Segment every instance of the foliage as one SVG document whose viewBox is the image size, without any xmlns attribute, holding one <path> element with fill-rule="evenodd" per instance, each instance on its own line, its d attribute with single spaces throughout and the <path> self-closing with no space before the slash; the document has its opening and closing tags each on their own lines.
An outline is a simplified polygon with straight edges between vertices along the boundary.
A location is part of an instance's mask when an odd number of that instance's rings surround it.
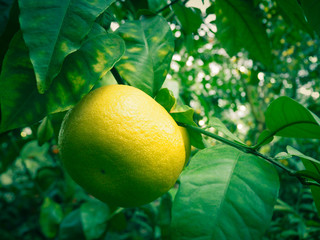
<svg viewBox="0 0 320 240">
<path fill-rule="evenodd" d="M 317 0 L 221 0 L 201 1 L 131 0 L 61 1 L 0 0 L 0 67 L 0 144 L 0 233 L 1 239 L 232 239 L 317 239 L 320 233 L 320 165 L 319 161 L 320 115 L 319 17 L 320 5 Z M 71 180 L 60 162 L 57 140 L 61 122 L 67 110 L 71 108 L 92 89 L 117 82 L 131 85 L 141 89 L 157 100 L 179 124 L 187 127 L 193 147 L 191 160 L 175 186 L 158 200 L 138 208 L 112 209 L 92 197 Z"/>
</svg>

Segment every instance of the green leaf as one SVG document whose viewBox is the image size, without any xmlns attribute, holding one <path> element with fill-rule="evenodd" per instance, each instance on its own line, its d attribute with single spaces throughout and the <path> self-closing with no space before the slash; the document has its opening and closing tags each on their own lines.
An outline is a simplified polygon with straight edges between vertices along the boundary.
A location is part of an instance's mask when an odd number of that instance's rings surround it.
<svg viewBox="0 0 320 240">
<path fill-rule="evenodd" d="M 181 181 L 180 187 L 173 204 L 172 215 L 172 233 L 175 239 L 229 239 L 238 240 L 261 239 L 271 220 L 274 204 L 275 206 L 279 188 L 279 181 L 277 172 L 273 166 L 261 159 L 253 155 L 246 154 L 228 146 L 218 145 L 218 146 L 205 149 L 198 152 L 191 161 L 189 166 L 182 172 L 180 181 Z"/>
<path fill-rule="evenodd" d="M 11 8 L 14 2 L 14 0 L 0 0 L 0 37 L 3 34 L 6 28 L 9 18 Z"/>
<path fill-rule="evenodd" d="M 167 112 L 171 112 L 170 111 L 175 104 L 176 104 L 176 100 L 173 94 L 173 92 L 166 88 L 162 88 L 157 94 L 155 98 L 155 100 L 167 110 Z"/>
<path fill-rule="evenodd" d="M 38 142 L 40 146 L 42 145 L 53 137 L 54 131 L 50 118 L 47 115 L 42 121 L 37 130 L 37 136 Z"/>
<path fill-rule="evenodd" d="M 277 0 L 277 4 L 281 9 L 282 10 L 281 14 L 287 16 L 287 17 L 283 19 L 290 19 L 291 22 L 297 27 L 302 30 L 308 32 L 312 37 L 313 35 L 313 31 L 310 26 L 307 22 L 304 15 L 303 11 L 299 4 L 297 0 Z"/>
<path fill-rule="evenodd" d="M 211 117 L 209 120 L 208 126 L 211 127 L 212 127 L 224 134 L 230 138 L 240 143 L 242 143 L 242 141 L 236 136 L 232 133 L 230 131 L 223 123 L 221 120 L 215 117 Z"/>
<path fill-rule="evenodd" d="M 81 220 L 83 228 L 83 230 L 87 240 L 96 239 L 98 238 L 105 232 L 107 224 L 107 221 L 109 217 L 109 210 L 108 206 L 100 201 L 96 200 L 91 200 L 81 205 Z"/>
<path fill-rule="evenodd" d="M 173 35 L 167 21 L 163 18 L 159 16 L 147 17 L 134 21 L 129 21 L 122 25 L 116 32 L 125 40 L 126 46 L 126 52 L 119 63 L 117 63 L 116 67 L 122 78 L 128 82 L 131 85 L 142 90 L 151 96 L 155 96 L 161 87 L 169 70 L 171 59 L 173 55 L 174 47 Z"/>
<path fill-rule="evenodd" d="M 285 137 L 304 138 L 311 138 L 320 139 L 320 119 L 314 114 L 306 108 L 297 102 L 290 98 L 285 96 L 282 96 L 272 102 L 267 109 L 265 115 L 265 119 L 266 125 L 269 130 L 274 135 Z"/>
<path fill-rule="evenodd" d="M 181 105 L 177 105 L 170 114 L 177 123 L 187 124 L 188 125 L 197 126 L 195 122 L 193 120 L 194 110 L 191 108 L 185 105 L 179 106 Z M 197 148 L 201 149 L 205 148 L 205 144 L 201 134 L 189 128 L 187 128 L 190 140 L 191 145 Z"/>
<path fill-rule="evenodd" d="M 289 155 L 290 153 L 290 155 L 299 157 L 314 163 L 314 164 L 319 165 L 320 168 L 320 161 L 313 158 L 305 155 L 300 152 L 292 147 L 291 146 L 287 146 L 287 151 Z M 320 170 L 319 172 L 318 171 L 320 177 Z"/>
<path fill-rule="evenodd" d="M 148 5 L 150 10 L 154 11 L 158 11 L 159 10 L 167 5 L 167 1 L 165 0 L 148 0 Z"/>
<path fill-rule="evenodd" d="M 10 41 L 19 28 L 19 11 L 18 2 L 19 1 L 15 0 L 12 5 L 7 23 L 4 23 L 6 26 L 2 33 L 3 34 L 0 34 L 0 67 L 2 70 L 2 65 L 4 57 L 8 49 Z"/>
<path fill-rule="evenodd" d="M 211 14 L 215 14 L 215 5 L 213 3 L 206 9 L 206 13 L 207 15 Z"/>
<path fill-rule="evenodd" d="M 109 30 L 110 28 L 111 22 L 115 22 L 117 21 L 115 17 L 114 17 L 112 12 L 108 9 L 102 13 L 96 20 L 96 24 L 97 23 L 101 26 L 106 30 Z"/>
<path fill-rule="evenodd" d="M 46 197 L 41 207 L 40 214 L 40 224 L 42 233 L 48 238 L 54 238 L 58 232 L 59 226 L 63 218 L 63 212 L 61 206 L 52 200 L 50 198 Z"/>
<path fill-rule="evenodd" d="M 177 3 L 171 6 L 178 20 L 182 27 L 182 29 L 185 33 L 186 34 L 197 33 L 197 31 L 200 26 L 203 22 L 200 9 L 188 7 L 185 7 L 183 4 Z"/>
<path fill-rule="evenodd" d="M 320 1 L 318 0 L 300 0 L 301 4 L 301 6 L 310 25 L 320 37 L 320 23 L 319 19 L 320 5 Z"/>
<path fill-rule="evenodd" d="M 256 146 L 260 146 L 259 147 L 267 144 L 273 141 L 274 137 L 273 138 L 273 134 L 270 130 L 266 129 L 265 130 L 261 132 L 259 136 L 257 141 Z"/>
<path fill-rule="evenodd" d="M 69 213 L 63 220 L 60 225 L 58 239 L 61 240 L 68 240 L 73 239 L 82 240 L 86 240 L 82 228 L 80 210 L 79 208 Z"/>
<path fill-rule="evenodd" d="M 278 160 L 288 159 L 292 157 L 293 156 L 285 152 L 281 152 L 277 154 L 274 158 Z"/>
<path fill-rule="evenodd" d="M 194 111 L 193 109 L 186 105 L 177 105 L 172 111 L 171 113 L 170 113 L 172 117 L 173 117 L 176 122 L 181 123 L 187 124 L 191 125 L 196 126 L 196 124 L 193 119 Z"/>
<path fill-rule="evenodd" d="M 307 170 L 316 175 L 320 180 L 320 161 L 305 155 L 297 150 L 290 146 L 287 146 L 287 152 L 291 155 L 299 157 L 302 161 L 306 169 Z M 320 187 L 314 186 L 310 186 L 311 191 L 314 199 L 315 204 L 317 208 L 319 216 L 320 216 Z"/>
<path fill-rule="evenodd" d="M 52 81 L 58 74 L 61 69 L 65 57 L 79 49 L 84 38 L 89 32 L 95 20 L 114 0 L 99 0 L 93 1 L 79 0 L 75 1 L 69 0 L 49 0 L 43 1 L 23 0 L 19 0 L 20 16 L 20 25 L 23 33 L 23 37 L 30 52 L 30 57 L 35 73 L 39 93 L 44 93 L 49 87 Z"/>
<path fill-rule="evenodd" d="M 124 52 L 125 47 L 122 39 L 118 36 L 111 33 L 107 33 L 98 25 L 94 25 L 99 29 L 94 29 L 78 51 L 68 56 L 65 60 L 63 68 L 49 89 L 45 94 L 39 94 L 36 87 L 34 74 L 27 50 L 20 33 L 15 36 L 11 43 L 10 48 L 5 58 L 2 73 L 0 77 L 1 118 L 0 132 L 34 123 L 40 120 L 49 114 L 66 110 L 70 108 L 75 104 L 86 94 L 91 90 L 95 83 L 105 75 L 121 57 Z"/>
<path fill-rule="evenodd" d="M 270 42 L 266 33 L 265 27 L 262 24 L 257 15 L 257 8 L 255 8 L 252 1 L 234 0 L 216 0 L 215 5 L 216 13 L 217 17 L 216 21 L 217 25 L 217 36 L 222 45 L 231 56 L 236 54 L 243 47 L 249 52 L 252 57 L 267 66 L 271 65 L 271 53 Z"/>
</svg>

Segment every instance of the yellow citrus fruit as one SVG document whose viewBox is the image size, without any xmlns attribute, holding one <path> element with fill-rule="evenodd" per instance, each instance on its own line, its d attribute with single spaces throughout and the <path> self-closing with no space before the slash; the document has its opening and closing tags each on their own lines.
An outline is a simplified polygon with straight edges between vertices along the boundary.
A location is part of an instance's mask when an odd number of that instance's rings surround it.
<svg viewBox="0 0 320 240">
<path fill-rule="evenodd" d="M 190 144 L 186 130 L 178 126 L 166 110 L 152 98 L 141 90 L 130 86 L 120 85 L 111 85 L 96 89 L 83 98 L 72 110 L 68 112 L 62 124 L 59 136 L 59 146 L 62 163 L 72 178 L 89 193 L 99 199 L 113 206 L 132 207 L 148 203 L 154 200 L 169 190 L 175 183 L 189 157 L 190 151 Z"/>
</svg>

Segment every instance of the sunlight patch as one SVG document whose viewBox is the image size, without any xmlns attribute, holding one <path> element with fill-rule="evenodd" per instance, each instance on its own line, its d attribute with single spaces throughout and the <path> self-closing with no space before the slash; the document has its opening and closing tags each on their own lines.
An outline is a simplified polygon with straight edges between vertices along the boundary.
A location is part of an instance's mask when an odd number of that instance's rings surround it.
<svg viewBox="0 0 320 240">
<path fill-rule="evenodd" d="M 130 63 L 125 63 L 121 65 L 121 68 L 134 72 L 136 71 L 136 68 Z"/>
<path fill-rule="evenodd" d="M 98 73 L 103 71 L 105 68 L 106 63 L 107 65 L 107 60 L 106 60 L 104 55 L 101 51 L 97 51 L 97 63 L 93 65 L 93 70 Z"/>
<path fill-rule="evenodd" d="M 126 50 L 129 51 L 127 52 L 133 53 L 142 51 L 144 49 L 137 47 L 133 47 Z"/>
</svg>

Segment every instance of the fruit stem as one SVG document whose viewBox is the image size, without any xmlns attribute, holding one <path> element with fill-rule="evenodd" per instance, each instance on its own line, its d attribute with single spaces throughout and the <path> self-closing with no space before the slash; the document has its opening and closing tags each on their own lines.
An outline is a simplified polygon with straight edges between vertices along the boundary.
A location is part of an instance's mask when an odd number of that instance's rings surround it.
<svg viewBox="0 0 320 240">
<path fill-rule="evenodd" d="M 257 156 L 265 160 L 281 169 L 285 171 L 288 175 L 296 177 L 303 185 L 312 185 L 320 187 L 320 181 L 309 174 L 306 173 L 302 174 L 301 173 L 286 167 L 278 162 L 273 158 L 265 155 L 259 152 L 254 148 L 243 144 L 231 141 L 213 133 L 207 131 L 196 126 L 194 126 L 182 123 L 179 123 L 179 125 L 207 136 L 217 140 L 232 147 L 236 148 L 241 151 L 250 154 Z M 312 181 L 309 180 L 311 179 Z"/>
<path fill-rule="evenodd" d="M 111 70 L 111 72 L 118 84 L 123 85 L 125 84 L 125 81 L 124 81 L 115 67 L 114 66 Z"/>
<path fill-rule="evenodd" d="M 193 130 L 202 134 L 208 136 L 217 140 L 228 145 L 238 149 L 242 151 L 247 153 L 252 152 L 253 149 L 250 147 L 240 143 L 234 142 L 220 136 L 213 133 L 207 131 L 196 126 L 189 125 L 187 124 L 180 123 L 178 124 L 189 129 Z"/>
</svg>

